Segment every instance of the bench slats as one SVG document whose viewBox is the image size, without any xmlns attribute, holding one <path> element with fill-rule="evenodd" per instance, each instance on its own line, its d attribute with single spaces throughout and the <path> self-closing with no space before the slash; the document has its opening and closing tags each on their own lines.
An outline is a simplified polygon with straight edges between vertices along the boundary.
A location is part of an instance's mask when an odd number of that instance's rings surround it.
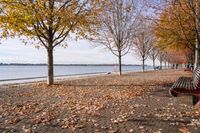
<svg viewBox="0 0 200 133">
<path fill-rule="evenodd" d="M 197 98 L 198 99 L 193 102 L 193 105 L 197 104 L 197 102 L 200 102 L 200 67 L 198 67 L 193 71 L 192 78 L 186 77 L 180 77 L 173 85 L 170 89 L 169 92 L 171 95 L 176 97 L 177 96 L 181 93 L 188 93 L 194 95 L 192 96 Z"/>
<path fill-rule="evenodd" d="M 179 92 L 180 93 L 187 93 L 200 92 L 200 67 L 197 67 L 194 71 L 192 75 L 192 78 L 188 77 L 180 77 L 173 85 L 170 89 L 170 93 L 172 94 L 173 92 L 174 96 L 177 96 Z"/>
<path fill-rule="evenodd" d="M 180 77 L 174 84 L 172 87 L 172 89 L 184 89 L 189 90 L 194 89 L 193 85 L 191 81 L 192 81 L 192 78 L 188 77 Z"/>
</svg>

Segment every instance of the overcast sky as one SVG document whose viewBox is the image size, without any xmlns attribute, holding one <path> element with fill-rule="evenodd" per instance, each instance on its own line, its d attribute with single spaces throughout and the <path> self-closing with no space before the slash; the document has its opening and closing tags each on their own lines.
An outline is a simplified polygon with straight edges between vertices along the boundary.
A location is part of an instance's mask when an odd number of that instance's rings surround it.
<svg viewBox="0 0 200 133">
<path fill-rule="evenodd" d="M 54 63 L 57 64 L 110 64 L 119 63 L 116 61 L 118 61 L 116 57 L 108 50 L 107 50 L 102 47 L 96 47 L 91 43 L 86 40 L 82 40 L 80 41 L 71 41 L 69 42 L 69 46 L 66 48 L 60 47 L 56 47 L 54 51 Z M 46 63 L 47 61 L 47 54 L 45 49 L 41 47 L 40 49 L 35 48 L 35 46 L 30 44 L 25 45 L 21 40 L 17 39 L 8 39 L 6 40 L 1 42 L 0 47 L 0 63 Z M 133 53 L 129 53 L 129 54 L 123 57 L 122 59 L 122 63 L 125 64 L 141 64 L 141 62 Z M 152 64 L 150 60 L 146 64 L 151 65 Z"/>
</svg>

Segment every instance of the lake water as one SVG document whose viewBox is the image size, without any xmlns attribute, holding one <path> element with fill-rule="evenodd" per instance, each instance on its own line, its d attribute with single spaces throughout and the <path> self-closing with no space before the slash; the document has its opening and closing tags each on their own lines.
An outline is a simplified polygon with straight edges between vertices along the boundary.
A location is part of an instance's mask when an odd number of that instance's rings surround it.
<svg viewBox="0 0 200 133">
<path fill-rule="evenodd" d="M 47 72 L 47 66 L 37 65 L 0 65 L 0 81 L 4 81 L 16 79 L 16 80 L 32 78 L 46 78 Z M 54 67 L 54 72 L 55 76 L 65 76 L 86 74 L 103 73 L 112 72 L 117 70 L 116 66 L 71 66 L 57 65 L 55 66 Z M 122 70 L 125 71 L 135 71 L 142 70 L 142 67 L 140 66 L 122 66 Z M 145 69 L 149 70 L 152 69 L 152 66 L 145 66 Z"/>
</svg>

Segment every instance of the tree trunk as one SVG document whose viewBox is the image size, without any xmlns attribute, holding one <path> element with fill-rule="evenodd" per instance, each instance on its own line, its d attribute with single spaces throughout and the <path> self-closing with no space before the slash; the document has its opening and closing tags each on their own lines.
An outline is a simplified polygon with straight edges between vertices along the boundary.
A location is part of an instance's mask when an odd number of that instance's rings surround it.
<svg viewBox="0 0 200 133">
<path fill-rule="evenodd" d="M 200 58 L 199 53 L 199 44 L 197 39 L 195 47 L 195 59 L 194 68 L 198 67 L 200 63 L 199 62 L 199 56 Z"/>
<path fill-rule="evenodd" d="M 160 57 L 160 70 L 162 70 L 162 57 Z"/>
<path fill-rule="evenodd" d="M 144 65 L 145 61 L 143 57 L 142 62 L 142 69 L 144 73 L 145 67 L 145 63 Z"/>
<path fill-rule="evenodd" d="M 155 58 L 153 57 L 152 61 L 153 59 L 153 68 L 155 71 Z"/>
<path fill-rule="evenodd" d="M 196 25 L 197 33 L 196 37 L 195 52 L 195 58 L 194 69 L 200 65 L 200 58 L 199 60 L 200 56 L 200 49 L 199 51 L 200 47 L 200 28 L 199 23 L 200 21 L 198 17 L 200 13 L 200 1 L 197 1 L 196 4 L 196 14 L 197 12 L 196 16 L 197 14 L 196 18 L 195 22 L 196 20 Z"/>
<path fill-rule="evenodd" d="M 49 48 L 47 49 L 48 57 L 48 71 L 47 84 L 50 85 L 54 84 L 54 78 L 53 63 L 53 48 Z"/>
<path fill-rule="evenodd" d="M 119 57 L 118 55 L 119 65 L 119 75 L 122 75 L 122 71 L 121 60 L 121 51 L 119 51 Z"/>
</svg>

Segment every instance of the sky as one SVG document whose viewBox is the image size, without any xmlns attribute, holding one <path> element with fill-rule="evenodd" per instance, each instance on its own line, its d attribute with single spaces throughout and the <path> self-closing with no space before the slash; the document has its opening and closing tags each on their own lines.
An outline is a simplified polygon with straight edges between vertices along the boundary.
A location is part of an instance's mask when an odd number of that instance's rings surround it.
<svg viewBox="0 0 200 133">
<path fill-rule="evenodd" d="M 61 47 L 55 47 L 54 52 L 54 64 L 114 64 L 118 63 L 118 61 L 117 57 L 113 55 L 110 51 L 106 49 L 101 46 L 98 46 L 86 40 L 80 40 L 78 41 L 69 41 L 68 45 L 69 46 L 65 48 Z M 46 49 L 42 47 L 38 48 L 40 49 L 35 48 L 35 45 L 31 44 L 27 44 L 25 45 L 20 39 L 14 38 L 16 39 L 9 39 L 2 41 L 1 40 L 0 49 L 0 63 L 31 63 L 35 64 L 40 63 L 46 63 L 47 61 L 47 56 Z M 125 64 L 136 64 L 140 65 L 142 63 L 141 62 L 137 56 L 132 52 L 122 57 L 122 63 Z M 151 65 L 152 65 L 152 61 L 151 60 L 147 60 L 146 64 Z"/>
</svg>

